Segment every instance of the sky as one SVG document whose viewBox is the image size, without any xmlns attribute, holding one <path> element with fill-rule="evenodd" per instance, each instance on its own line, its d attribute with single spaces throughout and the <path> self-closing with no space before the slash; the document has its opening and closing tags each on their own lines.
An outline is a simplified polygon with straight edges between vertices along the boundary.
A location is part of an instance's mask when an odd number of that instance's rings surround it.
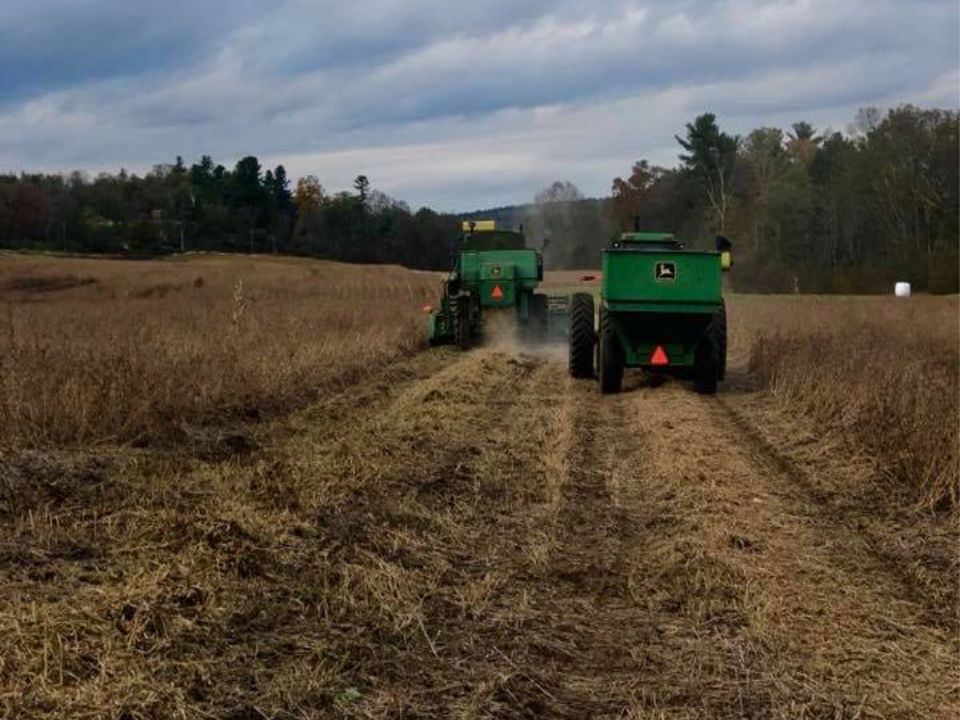
<svg viewBox="0 0 960 720">
<path fill-rule="evenodd" d="M 722 128 L 731 133 L 807 120 L 819 129 L 845 130 L 859 107 L 889 108 L 902 103 L 956 109 L 960 101 L 960 5 L 956 0 L 648 0 L 522 0 L 339 0 L 6 0 L 0 4 L 0 171 L 144 172 L 181 154 L 189 164 L 205 153 L 229 168 L 244 155 L 257 155 L 265 167 L 283 164 L 292 178 L 315 174 L 329 193 L 349 188 L 355 175 L 366 174 L 375 188 L 417 206 L 455 212 L 526 202 L 556 179 L 570 180 L 589 196 L 608 195 L 613 177 L 629 175 L 631 164 L 642 158 L 670 167 L 677 163 L 676 135 L 700 112 L 715 112 Z"/>
</svg>

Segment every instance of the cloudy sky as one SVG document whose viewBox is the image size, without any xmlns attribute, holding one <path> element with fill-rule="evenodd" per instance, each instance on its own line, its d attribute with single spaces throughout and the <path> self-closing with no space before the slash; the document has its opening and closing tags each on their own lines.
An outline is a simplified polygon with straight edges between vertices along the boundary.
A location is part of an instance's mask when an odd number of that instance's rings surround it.
<svg viewBox="0 0 960 720">
<path fill-rule="evenodd" d="M 569 179 L 590 195 L 608 194 L 611 180 L 641 157 L 669 166 L 676 162 L 675 134 L 700 111 L 716 112 L 724 129 L 735 132 L 806 119 L 819 128 L 844 129 L 859 106 L 874 105 L 883 108 L 902 103 L 957 108 L 960 80 L 958 0 L 650 0 L 642 3 L 619 0 L 339 0 L 5 0 L 0 3 L 0 171 L 144 171 L 179 154 L 191 163 L 203 153 L 230 167 L 242 155 L 255 154 L 266 164 L 284 163 L 292 177 L 315 173 L 329 191 L 347 188 L 355 174 L 366 173 L 376 187 L 417 206 L 462 210 L 529 201 L 537 190 L 557 178 Z"/>
</svg>

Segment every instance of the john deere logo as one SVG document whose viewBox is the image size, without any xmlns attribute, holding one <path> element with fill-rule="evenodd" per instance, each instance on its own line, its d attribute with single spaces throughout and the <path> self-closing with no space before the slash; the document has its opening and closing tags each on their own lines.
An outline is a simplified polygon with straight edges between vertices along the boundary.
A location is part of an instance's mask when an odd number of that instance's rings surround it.
<svg viewBox="0 0 960 720">
<path fill-rule="evenodd" d="M 494 264 L 491 268 L 491 276 L 495 278 L 499 278 L 502 273 L 501 266 L 498 264 Z"/>
<path fill-rule="evenodd" d="M 676 277 L 676 270 L 675 263 L 671 262 L 658 262 L 655 266 L 655 279 L 659 281 L 663 280 L 673 281 Z"/>
</svg>

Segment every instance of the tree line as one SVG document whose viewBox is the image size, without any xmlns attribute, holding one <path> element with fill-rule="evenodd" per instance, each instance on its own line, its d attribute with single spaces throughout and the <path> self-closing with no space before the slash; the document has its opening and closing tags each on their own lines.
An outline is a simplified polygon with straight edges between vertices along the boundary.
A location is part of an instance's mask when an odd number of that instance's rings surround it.
<svg viewBox="0 0 960 720">
<path fill-rule="evenodd" d="M 231 171 L 206 156 L 188 167 L 179 156 L 173 164 L 156 165 L 143 177 L 123 171 L 90 179 L 78 171 L 66 176 L 51 174 L 0 175 L 0 247 L 138 256 L 187 251 L 209 251 L 302 254 L 356 262 L 400 263 L 413 267 L 437 268 L 449 265 L 451 238 L 456 238 L 458 219 L 425 208 L 413 213 L 406 204 L 370 187 L 370 181 L 362 174 L 354 181 L 354 192 L 327 193 L 314 175 L 300 178 L 293 190 L 283 165 L 264 170 L 256 156 L 243 157 Z"/>
<path fill-rule="evenodd" d="M 558 181 L 538 193 L 533 204 L 495 209 L 495 215 L 508 223 L 522 224 L 542 243 L 546 238 L 545 260 L 548 267 L 595 268 L 600 251 L 618 231 L 634 229 L 672 231 L 692 247 L 711 248 L 716 235 L 725 235 L 734 242 L 735 267 L 731 279 L 736 289 L 771 292 L 888 292 L 896 280 L 908 280 L 919 290 L 956 293 L 960 287 L 960 189 L 958 112 L 903 106 L 890 110 L 884 117 L 874 108 L 861 109 L 845 131 L 819 131 L 803 120 L 787 129 L 761 126 L 741 137 L 722 130 L 715 115 L 706 112 L 691 121 L 677 137 L 680 163 L 671 169 L 638 159 L 627 178 L 614 178 L 608 199 L 587 200 L 571 182 Z"/>
<path fill-rule="evenodd" d="M 957 112 L 906 105 L 881 114 L 873 108 L 861 109 L 845 132 L 821 131 L 800 120 L 787 129 L 761 126 L 742 136 L 725 133 L 712 113 L 699 115 L 676 137 L 681 160 L 675 168 L 660 167 L 642 159 L 634 163 L 628 176 L 613 179 L 609 198 L 585 198 L 570 181 L 558 181 L 538 192 L 533 204 L 475 212 L 464 217 L 496 217 L 504 226 L 524 226 L 530 245 L 538 247 L 546 240 L 545 258 L 548 268 L 595 267 L 601 250 L 617 232 L 639 225 L 644 229 L 673 231 L 693 246 L 709 247 L 715 234 L 724 234 L 734 240 L 736 263 L 732 279 L 738 288 L 764 291 L 839 292 L 887 291 L 894 280 L 907 279 L 919 290 L 957 292 L 960 281 L 960 184 Z M 244 157 L 230 170 L 205 156 L 188 168 L 179 156 L 174 164 L 158 165 L 142 177 L 122 171 L 116 175 L 0 175 L 0 247 L 137 255 L 196 250 L 293 253 L 357 262 L 391 262 L 419 268 L 446 269 L 461 218 L 424 208 L 413 213 L 407 205 L 373 188 L 366 175 L 356 177 L 351 190 L 328 194 L 315 176 L 301 177 L 292 189 L 283 165 L 264 170 L 256 157 Z"/>
<path fill-rule="evenodd" d="M 628 179 L 616 178 L 612 184 L 612 210 L 619 225 L 626 227 L 635 216 L 644 227 L 672 229 L 696 242 L 706 243 L 717 233 L 734 239 L 737 264 L 734 280 L 738 288 L 768 291 L 835 292 L 888 291 L 895 280 L 909 280 L 917 289 L 956 293 L 960 282 L 960 180 L 957 112 L 908 106 L 892 109 L 884 116 L 871 107 L 859 111 L 845 133 L 834 131 L 820 133 L 807 122 L 795 122 L 788 131 L 773 127 L 758 127 L 743 137 L 723 132 L 713 114 L 699 115 L 676 139 L 682 151 L 678 168 L 663 168 L 641 160 L 635 163 Z"/>
</svg>

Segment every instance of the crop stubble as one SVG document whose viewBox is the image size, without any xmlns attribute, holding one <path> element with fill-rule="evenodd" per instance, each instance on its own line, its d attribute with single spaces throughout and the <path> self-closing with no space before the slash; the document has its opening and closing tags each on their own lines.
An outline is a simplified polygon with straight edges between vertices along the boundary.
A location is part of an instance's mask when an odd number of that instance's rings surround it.
<svg viewBox="0 0 960 720">
<path fill-rule="evenodd" d="M 716 398 L 701 398 L 680 382 L 648 387 L 642 377 L 629 375 L 624 395 L 601 399 L 590 382 L 573 382 L 552 353 L 534 354 L 497 347 L 461 354 L 442 349 L 381 365 L 358 382 L 315 395 L 303 408 L 265 420 L 237 419 L 229 452 L 115 447 L 16 453 L 4 460 L 4 528 L 0 551 L 0 707 L 8 717 L 631 717 L 901 717 L 951 717 L 957 708 L 955 529 L 949 516 L 918 516 L 915 509 L 877 497 L 890 481 L 877 474 L 876 458 L 849 439 L 824 433 L 815 414 L 791 414 L 746 371 L 749 344 L 737 339 L 731 377 Z"/>
</svg>

